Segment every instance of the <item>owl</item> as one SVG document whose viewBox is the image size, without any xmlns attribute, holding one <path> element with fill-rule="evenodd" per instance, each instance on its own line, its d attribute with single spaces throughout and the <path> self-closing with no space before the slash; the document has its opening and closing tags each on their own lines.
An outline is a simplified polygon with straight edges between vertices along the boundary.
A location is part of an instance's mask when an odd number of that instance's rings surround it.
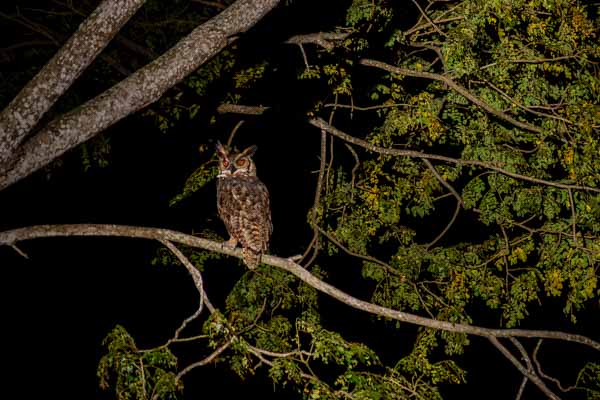
<svg viewBox="0 0 600 400">
<path fill-rule="evenodd" d="M 244 262 L 250 269 L 254 269 L 259 264 L 261 255 L 267 251 L 272 228 L 269 195 L 267 188 L 256 176 L 256 168 L 252 158 L 257 149 L 256 145 L 239 152 L 229 152 L 217 141 L 216 151 L 219 163 L 219 173 L 217 177 L 217 207 L 219 216 L 223 221 L 231 238 L 225 244 L 229 247 L 235 248 L 239 242 L 242 248 Z"/>
</svg>

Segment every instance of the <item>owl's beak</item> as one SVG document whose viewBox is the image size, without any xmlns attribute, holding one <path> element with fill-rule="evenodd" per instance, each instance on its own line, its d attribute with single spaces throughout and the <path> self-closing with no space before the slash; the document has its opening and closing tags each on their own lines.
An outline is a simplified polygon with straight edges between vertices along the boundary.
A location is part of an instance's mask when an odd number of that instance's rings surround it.
<svg viewBox="0 0 600 400">
<path fill-rule="evenodd" d="M 217 175 L 217 178 L 221 178 L 230 177 L 232 176 L 232 172 L 231 168 L 227 168 L 229 169 L 224 170 Z"/>
</svg>

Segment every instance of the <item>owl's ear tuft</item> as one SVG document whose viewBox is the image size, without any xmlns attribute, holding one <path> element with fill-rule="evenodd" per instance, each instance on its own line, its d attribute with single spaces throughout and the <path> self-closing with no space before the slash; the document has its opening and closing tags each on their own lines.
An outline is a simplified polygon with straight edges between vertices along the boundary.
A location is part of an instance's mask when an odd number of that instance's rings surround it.
<svg viewBox="0 0 600 400">
<path fill-rule="evenodd" d="M 258 147 L 256 145 L 252 145 L 244 150 L 240 153 L 240 156 L 251 157 L 254 155 L 257 150 Z"/>
<path fill-rule="evenodd" d="M 217 141 L 215 148 L 218 156 L 220 158 L 226 158 L 228 155 L 228 153 L 220 142 L 221 141 Z"/>
</svg>

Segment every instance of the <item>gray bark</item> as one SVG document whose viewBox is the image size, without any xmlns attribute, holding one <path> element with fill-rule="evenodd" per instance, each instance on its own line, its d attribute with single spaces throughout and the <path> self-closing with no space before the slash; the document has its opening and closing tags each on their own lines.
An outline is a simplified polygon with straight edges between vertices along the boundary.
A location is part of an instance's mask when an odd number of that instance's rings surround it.
<svg viewBox="0 0 600 400">
<path fill-rule="evenodd" d="M 600 352 L 600 343 L 585 336 L 556 331 L 517 329 L 495 329 L 432 319 L 384 307 L 358 299 L 321 280 L 291 259 L 268 255 L 262 255 L 261 262 L 288 271 L 312 287 L 356 309 L 387 318 L 430 328 L 452 332 L 469 334 L 489 338 L 502 338 L 519 337 L 552 339 L 568 341 L 583 344 Z M 222 243 L 166 229 L 117 225 L 87 224 L 73 225 L 44 225 L 32 226 L 0 232 L 0 247 L 4 245 L 16 247 L 17 242 L 39 238 L 77 236 L 105 236 L 139 238 L 177 243 L 214 252 L 242 258 L 242 250 L 238 248 L 234 249 L 229 248 Z"/>
<path fill-rule="evenodd" d="M 56 101 L 73 83 L 106 46 L 115 35 L 143 4 L 146 0 L 104 0 L 90 16 L 84 21 L 73 35 L 57 53 L 21 91 L 3 111 L 0 115 L 0 165 L 6 164 L 15 157 L 15 151 L 27 135 Z"/>
<path fill-rule="evenodd" d="M 55 119 L 33 137 L 22 144 L 18 150 L 19 156 L 13 164 L 0 171 L 0 190 L 16 182 L 43 167 L 72 148 L 86 141 L 121 119 L 157 100 L 163 93 L 220 51 L 228 44 L 230 37 L 248 30 L 278 4 L 280 0 L 238 0 L 220 14 L 198 27 L 163 55 L 108 90 L 74 110 Z"/>
</svg>

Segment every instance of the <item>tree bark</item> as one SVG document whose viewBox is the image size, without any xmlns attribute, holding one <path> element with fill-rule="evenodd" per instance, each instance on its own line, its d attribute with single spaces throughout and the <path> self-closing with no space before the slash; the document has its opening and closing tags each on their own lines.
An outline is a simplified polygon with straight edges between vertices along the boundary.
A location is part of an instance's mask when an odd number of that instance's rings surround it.
<svg viewBox="0 0 600 400">
<path fill-rule="evenodd" d="M 33 137 L 22 144 L 17 150 L 17 157 L 12 164 L 0 165 L 0 191 L 43 167 L 69 150 L 93 137 L 119 120 L 157 100 L 163 93 L 220 51 L 228 44 L 231 36 L 247 31 L 280 2 L 280 0 L 238 0 L 220 14 L 198 27 L 163 55 L 108 90 L 74 110 L 55 119 Z M 52 79 L 62 79 L 56 75 Z"/>
<path fill-rule="evenodd" d="M 583 344 L 600 352 L 600 343 L 584 336 L 557 331 L 516 329 L 495 329 L 432 319 L 405 312 L 395 310 L 358 299 L 321 280 L 291 259 L 278 257 L 270 255 L 262 255 L 261 262 L 288 271 L 312 287 L 356 309 L 387 318 L 434 329 L 480 336 L 488 338 L 515 337 L 542 338 L 568 341 Z M 17 250 L 16 243 L 38 238 L 78 236 L 104 236 L 138 238 L 178 243 L 240 258 L 244 257 L 240 248 L 232 249 L 218 242 L 167 229 L 130 226 L 102 224 L 80 224 L 66 225 L 44 225 L 32 226 L 0 232 L 0 246 L 6 245 L 12 246 Z"/>
<path fill-rule="evenodd" d="M 16 150 L 26 136 L 58 99 L 72 84 L 99 54 L 116 34 L 143 4 L 146 0 L 104 0 L 88 18 L 82 23 L 78 29 L 57 53 L 20 92 L 4 110 L 0 115 L 0 165 L 4 165 L 14 158 Z"/>
</svg>

